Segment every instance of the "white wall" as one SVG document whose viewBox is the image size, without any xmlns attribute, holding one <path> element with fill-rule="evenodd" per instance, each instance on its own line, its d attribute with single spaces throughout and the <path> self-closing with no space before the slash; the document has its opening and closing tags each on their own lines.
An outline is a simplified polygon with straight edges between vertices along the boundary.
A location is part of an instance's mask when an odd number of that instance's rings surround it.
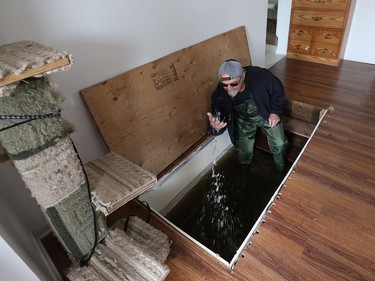
<svg viewBox="0 0 375 281">
<path fill-rule="evenodd" d="M 349 60 L 373 64 L 375 64 L 375 23 L 374 18 L 375 4 L 375 0 L 357 0 L 357 4 L 356 4 L 353 18 L 346 49 L 344 59 Z"/>
<path fill-rule="evenodd" d="M 63 117 L 75 124 L 77 132 L 72 135 L 84 163 L 105 153 L 107 149 L 98 132 L 79 94 L 80 90 L 131 69 L 221 33 L 242 25 L 246 26 L 254 64 L 263 65 L 264 55 L 266 20 L 266 2 L 261 3 L 257 0 L 239 0 L 231 2 L 220 0 L 194 0 L 186 1 L 164 0 L 155 1 L 139 0 L 134 1 L 120 0 L 105 1 L 101 0 L 1 0 L 0 5 L 0 45 L 27 39 L 33 40 L 60 50 L 65 50 L 73 55 L 75 62 L 71 70 L 51 75 L 52 79 L 60 85 L 60 91 L 70 100 L 63 105 Z M 2 201 L 0 205 L 0 233 L 41 279 L 51 280 L 51 275 L 42 262 L 31 237 L 31 231 L 44 223 L 44 219 L 35 202 L 30 196 L 12 165 L 8 162 L 0 165 L 0 189 Z"/>
<path fill-rule="evenodd" d="M 278 54 L 282 54 L 286 55 L 287 51 L 288 41 L 288 37 L 290 20 L 291 8 L 292 0 L 278 0 L 278 8 L 277 25 L 276 34 L 278 38 L 278 43 L 276 53 Z"/>
<path fill-rule="evenodd" d="M 0 235 L 0 252 L 2 253 L 0 256 L 0 264 L 1 280 L 23 281 L 27 280 L 28 281 L 38 281 L 39 279 L 15 252 L 6 242 Z"/>
</svg>

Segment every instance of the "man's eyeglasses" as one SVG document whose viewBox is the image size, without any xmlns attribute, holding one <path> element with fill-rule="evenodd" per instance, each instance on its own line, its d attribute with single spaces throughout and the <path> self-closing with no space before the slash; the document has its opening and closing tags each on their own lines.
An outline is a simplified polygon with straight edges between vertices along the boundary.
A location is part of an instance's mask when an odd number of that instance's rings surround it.
<svg viewBox="0 0 375 281">
<path fill-rule="evenodd" d="M 239 86 L 237 85 L 241 82 L 241 78 L 236 82 L 235 82 L 228 84 L 224 84 L 221 80 L 220 82 L 221 86 L 225 88 L 227 88 L 229 86 L 234 87 Z"/>
</svg>

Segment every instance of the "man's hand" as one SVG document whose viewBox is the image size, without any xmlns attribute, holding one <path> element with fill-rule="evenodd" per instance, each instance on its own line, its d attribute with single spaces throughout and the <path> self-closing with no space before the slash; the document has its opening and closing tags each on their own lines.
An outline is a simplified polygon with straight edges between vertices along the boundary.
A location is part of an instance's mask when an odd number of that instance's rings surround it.
<svg viewBox="0 0 375 281">
<path fill-rule="evenodd" d="M 270 127 L 274 127 L 280 122 L 280 118 L 278 114 L 274 114 L 272 112 L 269 116 L 268 121 L 269 121 L 269 125 Z"/>
<path fill-rule="evenodd" d="M 213 116 L 212 113 L 209 112 L 207 113 L 211 127 L 217 131 L 219 131 L 223 128 L 227 126 L 227 123 L 222 121 L 217 117 Z"/>
</svg>

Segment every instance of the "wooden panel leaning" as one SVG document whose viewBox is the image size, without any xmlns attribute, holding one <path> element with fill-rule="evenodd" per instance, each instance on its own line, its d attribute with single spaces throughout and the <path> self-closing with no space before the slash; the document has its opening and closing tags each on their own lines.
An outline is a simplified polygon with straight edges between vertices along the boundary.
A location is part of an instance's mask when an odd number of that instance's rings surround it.
<svg viewBox="0 0 375 281">
<path fill-rule="evenodd" d="M 81 94 L 89 109 L 109 149 L 121 155 L 152 173 L 157 175 L 199 140 L 206 135 L 207 127 L 207 113 L 210 109 L 210 97 L 218 82 L 218 68 L 223 61 L 230 58 L 238 59 L 245 65 L 249 65 L 251 61 L 245 27 L 242 26 L 192 46 L 188 47 L 119 75 L 101 83 L 82 90 Z"/>
</svg>

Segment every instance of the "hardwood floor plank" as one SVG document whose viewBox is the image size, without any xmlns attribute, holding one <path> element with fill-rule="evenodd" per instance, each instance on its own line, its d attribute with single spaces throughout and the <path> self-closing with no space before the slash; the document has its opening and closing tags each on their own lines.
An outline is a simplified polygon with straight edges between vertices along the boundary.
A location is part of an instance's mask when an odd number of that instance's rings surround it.
<svg viewBox="0 0 375 281">
<path fill-rule="evenodd" d="M 342 233 L 347 236 L 354 239 L 354 238 L 370 245 L 375 245 L 375 236 L 372 235 L 375 229 L 375 225 L 367 224 L 363 224 L 363 220 L 359 220 L 359 218 L 351 216 L 325 206 L 323 206 L 317 220 L 320 224 L 330 228 L 334 225 L 335 231 Z"/>
<path fill-rule="evenodd" d="M 283 278 L 283 280 L 299 280 L 303 281 L 310 280 L 329 280 L 328 276 L 324 273 L 318 270 L 314 267 L 307 263 L 303 262 L 303 260 L 290 254 L 283 245 L 271 244 L 266 236 L 261 235 L 257 235 L 254 243 L 247 248 L 246 253 L 256 256 L 260 261 L 273 271 L 277 271 Z"/>
<path fill-rule="evenodd" d="M 362 221 L 356 221 L 338 212 L 323 206 L 318 216 L 309 220 L 302 216 L 300 212 L 296 212 L 294 207 L 280 199 L 272 209 L 273 220 L 267 219 L 265 224 L 263 224 L 259 231 L 259 235 L 265 236 L 278 245 L 282 245 L 289 250 L 288 243 L 277 243 L 280 239 L 275 237 L 264 230 L 275 224 L 283 224 L 283 232 L 278 234 L 282 237 L 286 233 L 290 233 L 290 231 L 285 231 L 286 228 L 292 229 L 299 232 L 299 236 L 304 237 L 306 242 L 305 247 L 309 247 L 308 244 L 320 245 L 320 251 L 324 252 L 329 251 L 338 253 L 330 253 L 331 257 L 337 254 L 347 259 L 357 267 L 357 271 L 363 271 L 367 273 L 373 271 L 372 258 L 374 255 L 373 249 L 360 255 L 357 251 L 365 247 L 371 249 L 371 245 L 373 245 L 374 239 L 371 234 L 374 229 L 368 226 L 367 227 L 361 226 Z M 304 248 L 304 255 L 311 250 Z M 329 263 L 334 264 L 335 259 Z M 365 269 L 358 269 L 363 266 Z M 289 197 L 288 193 L 285 197 Z M 297 237 L 295 235 L 290 237 Z"/>
<path fill-rule="evenodd" d="M 286 249 L 294 256 L 299 257 L 302 255 L 307 239 L 303 232 L 296 231 L 288 225 L 285 221 L 281 221 L 276 220 L 276 217 L 270 216 L 266 218 L 266 220 L 259 235 L 264 235 L 276 244 L 285 246 Z"/>
<path fill-rule="evenodd" d="M 318 158 L 323 162 L 333 166 L 337 166 L 342 160 L 342 155 L 343 153 L 341 147 L 335 146 L 333 146 L 330 139 L 328 141 L 327 139 L 318 137 L 321 135 L 318 135 L 312 139 L 308 147 L 304 152 L 304 156 L 314 157 Z M 321 152 L 324 151 L 324 153 Z"/>
<path fill-rule="evenodd" d="M 362 98 L 361 103 L 361 112 L 373 115 L 375 114 L 375 81 L 372 81 L 372 83 L 370 83 L 368 88 L 365 92 Z"/>
<path fill-rule="evenodd" d="M 304 155 L 299 161 L 297 165 L 296 173 L 292 177 L 292 183 L 296 177 L 302 177 L 311 182 L 306 183 L 309 184 L 317 184 L 314 186 L 324 186 L 324 188 L 328 188 L 332 181 L 332 172 L 336 172 L 337 170 L 334 165 L 330 165 L 330 163 L 325 161 L 319 157 Z M 290 186 L 290 180 L 289 183 Z"/>
<path fill-rule="evenodd" d="M 366 151 L 360 152 L 355 152 L 351 150 L 345 149 L 348 153 L 344 153 L 342 157 L 341 168 L 346 169 L 344 172 L 349 173 L 354 177 L 361 177 L 368 178 L 370 183 L 375 184 L 375 159 L 373 155 L 368 155 Z"/>
<path fill-rule="evenodd" d="M 354 153 L 361 153 L 365 152 L 370 155 L 375 155 L 375 144 L 374 137 L 368 136 L 354 132 L 353 131 L 352 136 L 355 135 L 355 137 L 350 137 L 348 140 L 347 145 L 353 152 Z"/>
<path fill-rule="evenodd" d="M 301 260 L 307 263 L 305 264 L 310 264 L 313 268 L 330 276 L 331 280 L 354 280 L 371 280 L 373 277 L 372 273 L 367 271 L 360 267 L 352 263 L 348 260 L 344 258 L 341 254 L 331 250 L 332 247 L 328 248 L 323 248 L 321 240 L 319 243 L 313 243 L 311 242 L 307 244 L 305 249 L 304 256 Z"/>
<path fill-rule="evenodd" d="M 281 190 L 279 194 L 279 199 L 274 201 L 275 206 L 277 206 L 281 203 L 285 205 L 293 207 L 294 211 L 308 219 L 315 219 L 319 213 L 322 205 L 318 202 L 315 201 L 301 193 L 297 189 L 292 186 L 290 189 L 287 183 Z M 274 209 L 271 208 L 269 213 L 266 215 L 273 214 Z"/>
<path fill-rule="evenodd" d="M 247 280 L 258 281 L 265 281 L 286 280 L 282 276 L 275 271 L 272 270 L 265 264 L 254 255 L 250 254 L 248 255 L 245 253 L 243 257 L 240 258 L 241 262 L 238 263 L 235 267 L 233 273 L 232 272 L 233 277 L 238 278 L 235 280 L 243 280 L 249 281 Z M 237 275 L 240 271 L 241 275 Z M 246 276 L 244 280 L 243 276 Z"/>
<path fill-rule="evenodd" d="M 331 208 L 342 212 L 358 218 L 365 218 L 374 219 L 375 206 L 366 204 L 363 204 L 362 200 L 357 200 L 345 194 L 341 194 L 332 190 L 328 184 L 320 182 L 320 178 L 308 175 L 306 173 L 302 174 L 300 173 L 292 178 L 293 185 L 291 182 L 287 188 L 291 188 L 297 192 L 303 197 L 308 198 L 322 205 L 325 205 Z"/>
<path fill-rule="evenodd" d="M 373 263 L 374 257 L 374 249 L 373 244 L 366 243 L 356 237 L 355 238 L 355 233 L 351 233 L 345 230 L 346 229 L 340 231 L 340 228 L 333 227 L 322 223 L 324 216 L 318 219 L 316 224 L 311 225 L 310 231 L 311 230 L 308 242 L 307 247 L 314 245 L 315 248 L 320 248 L 316 251 L 325 252 L 329 257 L 326 258 L 327 262 L 331 263 L 331 267 L 335 268 L 337 266 L 332 266 L 336 261 L 338 265 L 345 262 L 347 268 L 357 268 L 354 270 L 372 274 L 373 276 L 375 267 Z M 372 280 L 364 278 L 359 280 Z M 331 257 L 337 255 L 337 258 Z M 305 250 L 304 254 L 306 254 Z"/>
<path fill-rule="evenodd" d="M 363 204 L 367 204 L 371 206 L 375 206 L 375 190 L 373 185 L 369 185 L 365 178 L 354 178 L 350 176 L 346 175 L 341 175 L 340 179 L 336 179 L 332 181 L 330 188 L 331 188 L 333 192 L 340 194 L 344 194 L 347 198 L 354 198 Z"/>
<path fill-rule="evenodd" d="M 375 137 L 375 126 L 373 126 L 373 125 L 375 121 L 375 116 L 372 114 L 365 113 L 361 112 L 362 113 L 359 113 L 355 121 L 356 121 L 352 128 L 353 131 L 357 133 L 365 135 L 369 137 Z"/>
</svg>

